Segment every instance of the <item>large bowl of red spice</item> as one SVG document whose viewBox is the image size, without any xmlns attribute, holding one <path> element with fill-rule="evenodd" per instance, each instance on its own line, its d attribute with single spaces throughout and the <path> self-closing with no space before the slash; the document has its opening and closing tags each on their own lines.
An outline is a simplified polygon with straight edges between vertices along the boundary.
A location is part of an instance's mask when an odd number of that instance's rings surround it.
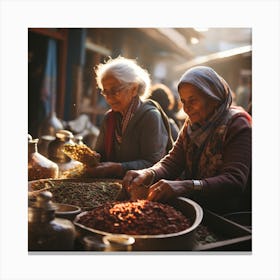
<svg viewBox="0 0 280 280">
<path fill-rule="evenodd" d="M 183 197 L 179 197 L 167 203 L 152 202 L 147 200 L 121 201 L 109 202 L 92 210 L 83 212 L 76 216 L 74 223 L 78 233 L 79 239 L 86 235 L 92 235 L 101 242 L 103 237 L 107 235 L 124 234 L 131 236 L 135 239 L 135 243 L 133 244 L 132 251 L 184 251 L 191 250 L 195 245 L 195 233 L 197 228 L 201 222 L 203 217 L 203 210 L 197 203 L 192 200 Z"/>
</svg>

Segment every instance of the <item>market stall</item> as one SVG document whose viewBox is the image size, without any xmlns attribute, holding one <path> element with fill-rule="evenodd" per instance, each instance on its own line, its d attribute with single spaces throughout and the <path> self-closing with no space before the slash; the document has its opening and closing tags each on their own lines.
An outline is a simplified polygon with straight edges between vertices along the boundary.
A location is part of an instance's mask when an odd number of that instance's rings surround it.
<svg viewBox="0 0 280 280">
<path fill-rule="evenodd" d="M 98 179 L 87 177 L 82 167 L 87 164 L 95 165 L 99 160 L 95 157 L 95 153 L 83 144 L 76 144 L 69 139 L 58 143 L 54 140 L 49 149 L 52 161 L 39 153 L 37 147 L 37 141 L 29 137 L 29 161 L 28 204 L 29 208 L 28 241 L 30 253 L 41 251 L 70 251 L 113 252 L 124 251 L 135 252 L 148 251 L 152 252 L 163 251 L 175 252 L 180 251 L 251 251 L 252 234 L 250 224 L 242 224 L 230 217 L 223 217 L 213 212 L 203 208 L 193 200 L 183 197 L 179 197 L 166 203 L 161 203 L 149 201 L 142 197 L 132 196 L 122 187 L 122 180 L 112 178 Z M 66 136 L 72 135 L 64 131 L 59 132 Z"/>
</svg>

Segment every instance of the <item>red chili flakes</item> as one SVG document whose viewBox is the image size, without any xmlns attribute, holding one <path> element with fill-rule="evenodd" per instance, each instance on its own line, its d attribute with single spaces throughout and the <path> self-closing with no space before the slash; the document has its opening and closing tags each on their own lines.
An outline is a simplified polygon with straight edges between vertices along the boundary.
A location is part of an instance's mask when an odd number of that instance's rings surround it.
<svg viewBox="0 0 280 280">
<path fill-rule="evenodd" d="M 179 211 L 169 205 L 145 200 L 136 200 L 138 201 L 120 202 L 109 202 L 92 210 L 81 216 L 77 222 L 91 228 L 107 232 L 118 234 L 143 235 L 153 235 L 175 233 L 189 228 L 191 224 L 189 220 Z"/>
</svg>

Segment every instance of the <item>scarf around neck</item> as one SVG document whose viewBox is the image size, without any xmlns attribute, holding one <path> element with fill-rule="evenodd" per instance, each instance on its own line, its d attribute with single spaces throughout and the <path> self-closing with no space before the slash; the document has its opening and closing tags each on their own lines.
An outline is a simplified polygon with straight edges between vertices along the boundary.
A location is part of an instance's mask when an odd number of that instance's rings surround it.
<svg viewBox="0 0 280 280">
<path fill-rule="evenodd" d="M 120 144 L 122 141 L 122 137 L 129 123 L 129 122 L 134 115 L 134 114 L 139 107 L 141 102 L 139 96 L 135 96 L 132 100 L 127 111 L 122 118 L 121 113 L 111 110 L 108 112 L 107 121 L 107 128 L 105 132 L 105 152 L 106 160 L 112 160 L 113 156 L 113 150 L 114 138 Z"/>
<path fill-rule="evenodd" d="M 134 97 L 133 98 L 129 106 L 128 105 L 128 109 L 126 112 L 122 117 L 118 118 L 119 121 L 116 122 L 116 125 L 115 134 L 117 142 L 120 144 L 122 143 L 122 137 L 124 134 L 130 121 L 133 116 L 135 112 L 138 108 L 140 104 L 140 100 L 138 95 Z M 120 114 L 119 115 L 120 117 Z"/>
</svg>

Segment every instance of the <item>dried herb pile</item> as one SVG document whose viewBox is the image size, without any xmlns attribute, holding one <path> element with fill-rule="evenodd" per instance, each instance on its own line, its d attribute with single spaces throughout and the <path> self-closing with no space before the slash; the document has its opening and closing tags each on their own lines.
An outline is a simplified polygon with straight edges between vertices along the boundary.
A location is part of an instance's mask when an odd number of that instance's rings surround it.
<svg viewBox="0 0 280 280">
<path fill-rule="evenodd" d="M 84 210 L 88 210 L 101 205 L 109 201 L 115 201 L 118 197 L 122 189 L 122 185 L 120 183 L 111 181 L 84 182 L 58 181 L 53 181 L 49 180 L 47 181 L 37 182 L 32 185 L 32 189 L 36 190 L 43 189 L 47 189 L 51 192 L 53 196 L 52 201 L 57 203 L 61 203 L 75 205 L 80 207 Z"/>
<path fill-rule="evenodd" d="M 145 200 L 136 200 L 138 201 L 122 202 L 109 202 L 88 212 L 84 215 L 81 216 L 77 222 L 87 227 L 107 232 L 119 234 L 144 235 L 153 235 L 175 233 L 186 229 L 190 227 L 190 222 L 183 214 L 172 207 L 172 206 L 156 202 Z"/>
</svg>

